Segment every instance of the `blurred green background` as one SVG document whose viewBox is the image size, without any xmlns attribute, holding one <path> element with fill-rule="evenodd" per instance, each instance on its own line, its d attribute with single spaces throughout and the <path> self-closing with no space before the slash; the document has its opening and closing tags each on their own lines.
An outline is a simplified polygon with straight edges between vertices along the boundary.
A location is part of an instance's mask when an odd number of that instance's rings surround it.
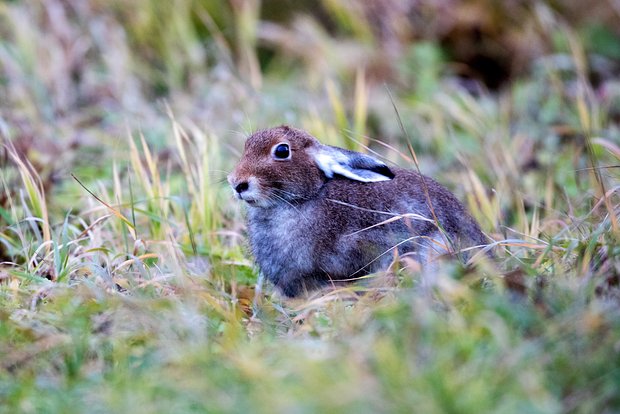
<svg viewBox="0 0 620 414">
<path fill-rule="evenodd" d="M 620 341 L 618 215 L 620 138 L 620 5 L 618 1 L 367 0 L 173 0 L 0 0 L 0 351 L 0 412 L 233 412 L 610 413 L 620 411 Z M 225 180 L 251 131 L 284 123 L 304 128 L 324 142 L 360 151 L 374 150 L 389 161 L 414 169 L 410 147 L 423 170 L 457 193 L 492 240 L 497 258 L 471 267 L 445 262 L 432 292 L 419 287 L 419 266 L 398 260 L 388 274 L 297 300 L 283 300 L 267 285 L 261 286 L 245 240 L 243 209 L 233 198 Z"/>
</svg>

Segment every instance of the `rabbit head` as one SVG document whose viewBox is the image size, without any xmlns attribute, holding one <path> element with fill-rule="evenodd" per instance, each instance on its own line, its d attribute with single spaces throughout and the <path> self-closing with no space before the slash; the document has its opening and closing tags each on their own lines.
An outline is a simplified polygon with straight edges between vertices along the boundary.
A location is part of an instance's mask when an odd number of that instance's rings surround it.
<svg viewBox="0 0 620 414">
<path fill-rule="evenodd" d="M 335 175 L 339 175 L 355 181 L 370 182 L 390 180 L 395 176 L 390 169 L 382 162 L 364 154 L 324 145 L 305 131 L 285 126 L 281 126 L 256 132 L 247 139 L 242 157 L 235 169 L 227 178 L 237 197 L 252 207 L 267 208 L 283 203 L 293 203 L 314 198 L 327 180 Z"/>
</svg>

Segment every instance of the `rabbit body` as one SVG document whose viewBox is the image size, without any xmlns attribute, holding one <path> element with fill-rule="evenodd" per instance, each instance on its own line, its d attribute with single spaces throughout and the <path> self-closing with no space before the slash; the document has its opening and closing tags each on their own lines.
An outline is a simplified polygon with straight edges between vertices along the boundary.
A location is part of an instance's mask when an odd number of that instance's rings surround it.
<svg viewBox="0 0 620 414">
<path fill-rule="evenodd" d="M 322 145 L 306 132 L 288 127 L 280 127 L 258 132 L 249 138 L 241 161 L 229 179 L 239 198 L 248 202 L 248 233 L 253 254 L 263 274 L 287 296 L 293 297 L 331 282 L 352 279 L 387 268 L 394 258 L 394 248 L 400 256 L 412 254 L 415 259 L 424 264 L 434 255 L 484 243 L 485 238 L 478 225 L 454 195 L 435 181 L 410 170 L 390 167 L 371 157 L 350 151 Z"/>
</svg>

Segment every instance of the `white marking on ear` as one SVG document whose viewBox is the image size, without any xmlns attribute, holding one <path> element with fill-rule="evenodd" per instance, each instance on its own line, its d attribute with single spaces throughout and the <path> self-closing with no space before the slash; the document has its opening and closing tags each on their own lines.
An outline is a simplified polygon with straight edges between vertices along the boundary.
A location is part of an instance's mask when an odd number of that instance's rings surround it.
<svg viewBox="0 0 620 414">
<path fill-rule="evenodd" d="M 376 182 L 389 180 L 394 177 L 387 165 L 367 155 L 330 146 L 321 145 L 320 147 L 312 149 L 310 153 L 320 170 L 329 178 L 333 178 L 334 174 L 337 174 L 355 181 L 366 182 Z M 385 175 L 376 171 L 381 171 L 391 174 L 391 176 Z"/>
</svg>

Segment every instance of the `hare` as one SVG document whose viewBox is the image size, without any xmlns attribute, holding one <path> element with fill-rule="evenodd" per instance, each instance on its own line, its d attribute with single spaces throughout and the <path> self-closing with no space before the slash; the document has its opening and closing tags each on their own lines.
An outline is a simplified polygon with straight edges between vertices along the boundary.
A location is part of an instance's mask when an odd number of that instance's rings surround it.
<svg viewBox="0 0 620 414">
<path fill-rule="evenodd" d="M 424 266 L 429 264 L 436 255 L 457 252 L 461 249 L 485 244 L 485 237 L 476 222 L 452 193 L 432 179 L 407 169 L 392 167 L 368 155 L 322 144 L 307 132 L 286 125 L 256 132 L 247 139 L 241 161 L 227 178 L 237 198 L 247 203 L 247 226 L 252 252 L 261 272 L 286 296 L 293 297 L 333 282 L 350 280 L 388 268 L 395 255 L 411 255 Z"/>
</svg>

